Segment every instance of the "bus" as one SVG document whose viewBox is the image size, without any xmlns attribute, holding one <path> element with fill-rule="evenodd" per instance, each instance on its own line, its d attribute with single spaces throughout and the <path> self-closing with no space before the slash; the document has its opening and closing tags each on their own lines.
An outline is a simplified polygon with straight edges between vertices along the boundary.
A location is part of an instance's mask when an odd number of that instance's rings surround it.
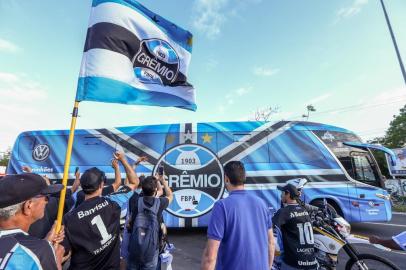
<svg viewBox="0 0 406 270">
<path fill-rule="evenodd" d="M 280 194 L 276 187 L 292 178 L 306 178 L 309 182 L 305 188 L 305 202 L 317 205 L 326 200 L 329 206 L 350 222 L 371 222 L 391 220 L 392 214 L 389 194 L 382 187 L 383 178 L 370 148 L 377 149 L 393 156 L 393 151 L 378 145 L 364 144 L 358 136 L 351 131 L 338 127 L 319 123 L 296 121 L 263 122 L 259 121 L 237 122 L 191 123 L 136 126 L 96 129 L 76 129 L 69 174 L 69 183 L 73 180 L 76 166 L 82 172 L 91 167 L 97 167 L 104 171 L 110 180 L 114 179 L 114 172 L 110 164 L 113 151 L 123 151 L 130 162 L 134 162 L 141 156 L 146 156 L 149 160 L 137 166 L 137 173 L 147 175 L 156 174 L 158 166 L 163 165 L 169 186 L 174 192 L 174 199 L 164 214 L 164 219 L 168 227 L 204 227 L 208 225 L 211 210 L 215 201 L 228 196 L 224 182 L 223 165 L 232 160 L 239 160 L 244 163 L 246 170 L 245 190 L 263 199 L 270 208 L 278 209 L 280 202 Z M 21 173 L 24 165 L 30 166 L 34 173 L 45 175 L 55 182 L 61 181 L 69 130 L 50 130 L 48 131 L 29 131 L 21 133 L 16 140 L 7 169 L 7 174 Z"/>
</svg>

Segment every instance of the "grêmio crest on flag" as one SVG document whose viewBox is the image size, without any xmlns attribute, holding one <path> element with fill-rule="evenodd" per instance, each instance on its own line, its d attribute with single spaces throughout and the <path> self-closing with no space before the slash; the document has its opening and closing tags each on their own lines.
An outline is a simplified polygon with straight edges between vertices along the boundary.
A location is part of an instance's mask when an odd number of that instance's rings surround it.
<svg viewBox="0 0 406 270">
<path fill-rule="evenodd" d="M 196 110 L 195 91 L 193 87 L 187 80 L 187 73 L 192 51 L 192 34 L 149 10 L 134 0 L 93 0 L 91 12 L 78 83 L 76 101 L 92 101 L 182 108 L 190 110 Z"/>
</svg>

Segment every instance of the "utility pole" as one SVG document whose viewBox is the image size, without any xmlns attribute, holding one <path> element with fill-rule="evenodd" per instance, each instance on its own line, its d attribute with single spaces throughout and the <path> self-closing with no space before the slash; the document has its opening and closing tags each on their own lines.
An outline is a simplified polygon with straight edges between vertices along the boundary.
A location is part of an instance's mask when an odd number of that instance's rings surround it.
<svg viewBox="0 0 406 270">
<path fill-rule="evenodd" d="M 406 85 L 406 73 L 401 57 L 396 41 L 391 25 L 389 19 L 383 0 L 380 0 L 383 10 L 385 17 L 390 33 L 395 49 L 396 53 L 399 63 L 401 70 L 405 83 Z"/>
</svg>

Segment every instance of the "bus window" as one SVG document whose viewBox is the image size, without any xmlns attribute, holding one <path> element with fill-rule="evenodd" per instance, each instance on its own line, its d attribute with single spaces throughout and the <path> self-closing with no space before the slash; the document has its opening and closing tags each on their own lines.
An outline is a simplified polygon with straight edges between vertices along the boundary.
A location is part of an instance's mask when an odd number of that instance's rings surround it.
<svg viewBox="0 0 406 270">
<path fill-rule="evenodd" d="M 350 177 L 358 181 L 366 183 L 375 186 L 379 186 L 378 180 L 379 178 L 374 166 L 372 162 L 370 161 L 368 153 L 364 152 L 351 152 L 349 156 L 343 156 L 338 158 L 341 163 L 346 170 Z"/>
<path fill-rule="evenodd" d="M 376 167 L 377 166 L 370 155 L 368 151 L 346 145 L 342 142 L 362 142 L 355 134 L 331 131 L 315 131 L 314 133 L 326 144 L 339 160 L 351 178 L 361 182 L 376 186 L 380 186 L 379 179 L 379 174 Z"/>
<path fill-rule="evenodd" d="M 339 160 L 345 169 L 352 179 L 354 179 L 356 178 L 353 167 L 353 163 L 352 158 L 348 156 L 343 156 L 345 157 L 338 157 Z"/>
<path fill-rule="evenodd" d="M 353 160 L 355 175 L 355 179 L 359 181 L 375 185 L 377 179 L 375 175 L 373 167 L 372 168 L 371 163 L 368 158 L 366 154 L 358 155 L 360 154 L 353 155 L 352 153 L 353 157 L 352 156 Z"/>
</svg>

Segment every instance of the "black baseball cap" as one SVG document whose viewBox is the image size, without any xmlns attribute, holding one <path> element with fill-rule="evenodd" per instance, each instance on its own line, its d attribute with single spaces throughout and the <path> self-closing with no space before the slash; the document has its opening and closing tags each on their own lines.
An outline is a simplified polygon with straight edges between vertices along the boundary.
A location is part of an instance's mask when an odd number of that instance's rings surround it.
<svg viewBox="0 0 406 270">
<path fill-rule="evenodd" d="M 99 169 L 95 167 L 94 167 L 85 171 L 82 175 L 80 179 L 80 183 L 83 190 L 86 191 L 93 191 L 97 190 L 100 186 L 101 183 L 106 181 L 106 177 L 104 172 Z"/>
<path fill-rule="evenodd" d="M 61 184 L 47 185 L 46 181 L 40 175 L 32 173 L 24 173 L 22 174 L 18 174 L 8 175 L 4 177 L 0 181 L 0 208 L 3 208 L 20 203 L 30 199 L 38 195 L 48 195 L 57 193 L 61 191 L 64 185 Z"/>
<path fill-rule="evenodd" d="M 291 197 L 299 197 L 300 194 L 299 193 L 296 187 L 293 185 L 289 183 L 290 184 L 288 184 L 281 186 L 277 186 L 277 189 L 285 192 L 289 192 L 291 195 Z"/>
</svg>

